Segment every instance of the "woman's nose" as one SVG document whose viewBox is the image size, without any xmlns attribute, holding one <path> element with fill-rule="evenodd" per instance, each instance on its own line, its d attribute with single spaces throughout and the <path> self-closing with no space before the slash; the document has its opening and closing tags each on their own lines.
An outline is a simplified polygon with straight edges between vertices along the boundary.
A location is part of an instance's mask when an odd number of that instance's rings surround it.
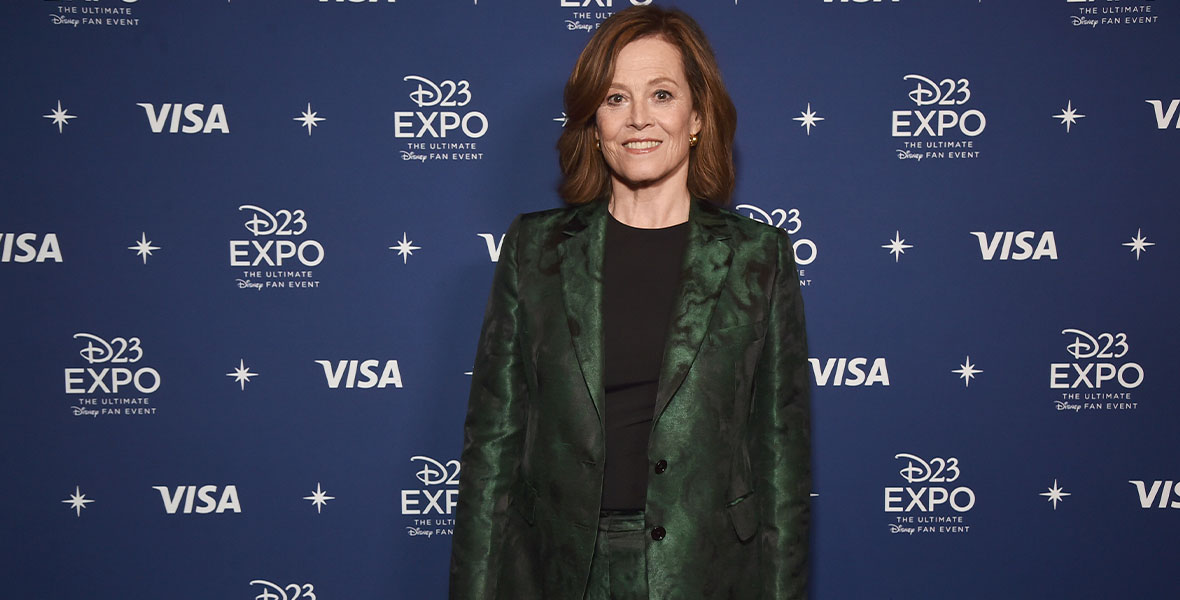
<svg viewBox="0 0 1180 600">
<path fill-rule="evenodd" d="M 633 128 L 640 130 L 650 125 L 650 116 L 648 108 L 644 102 L 634 102 L 631 106 L 628 125 Z"/>
</svg>

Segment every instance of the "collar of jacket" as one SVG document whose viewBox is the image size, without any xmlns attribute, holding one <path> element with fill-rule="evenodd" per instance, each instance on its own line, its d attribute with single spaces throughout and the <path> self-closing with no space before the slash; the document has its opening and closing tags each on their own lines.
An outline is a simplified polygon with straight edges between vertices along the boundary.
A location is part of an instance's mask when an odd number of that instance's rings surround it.
<svg viewBox="0 0 1180 600">
<path fill-rule="evenodd" d="M 694 199 L 690 205 L 688 241 L 682 265 L 682 275 L 666 337 L 658 386 L 653 428 L 683 382 L 705 337 L 713 311 L 730 266 L 732 255 L 729 226 L 722 210 L 703 200 Z M 602 273 L 607 216 L 606 201 L 600 200 L 576 208 L 562 230 L 565 237 L 558 244 L 563 295 L 568 323 L 578 361 L 601 424 L 605 421 L 602 300 L 603 288 Z"/>
</svg>

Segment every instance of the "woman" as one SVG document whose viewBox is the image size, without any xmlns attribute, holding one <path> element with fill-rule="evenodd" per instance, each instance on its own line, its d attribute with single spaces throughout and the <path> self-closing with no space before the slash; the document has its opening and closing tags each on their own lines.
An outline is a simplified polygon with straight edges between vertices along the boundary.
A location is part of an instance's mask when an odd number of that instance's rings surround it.
<svg viewBox="0 0 1180 600">
<path fill-rule="evenodd" d="M 810 476 L 808 386 L 803 310 L 790 242 L 783 231 L 720 209 L 733 191 L 732 146 L 737 117 L 706 39 L 694 20 L 679 11 L 646 6 L 625 9 L 606 20 L 580 55 L 564 91 L 568 123 L 558 145 L 564 178 L 560 193 L 572 207 L 522 215 L 507 230 L 497 267 L 476 358 L 466 424 L 451 568 L 452 599 L 593 599 L 802 598 L 806 595 Z"/>
</svg>

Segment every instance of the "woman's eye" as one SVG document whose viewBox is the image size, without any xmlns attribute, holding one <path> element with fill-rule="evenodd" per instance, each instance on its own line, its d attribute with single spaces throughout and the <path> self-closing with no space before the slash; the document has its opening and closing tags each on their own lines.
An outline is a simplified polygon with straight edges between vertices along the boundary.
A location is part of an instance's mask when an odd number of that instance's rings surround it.
<svg viewBox="0 0 1180 600">
<path fill-rule="evenodd" d="M 670 100 L 672 97 L 671 93 L 665 90 L 658 90 L 655 94 L 655 99 L 662 101 Z"/>
<path fill-rule="evenodd" d="M 624 97 L 620 94 L 610 94 L 606 100 L 607 104 L 613 105 L 622 103 L 624 101 Z"/>
</svg>

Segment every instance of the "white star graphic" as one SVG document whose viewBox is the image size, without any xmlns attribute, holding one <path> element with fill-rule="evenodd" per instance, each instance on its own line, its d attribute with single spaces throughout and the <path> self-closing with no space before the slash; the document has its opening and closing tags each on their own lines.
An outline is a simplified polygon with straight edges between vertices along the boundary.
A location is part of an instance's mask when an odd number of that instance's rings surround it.
<svg viewBox="0 0 1180 600">
<path fill-rule="evenodd" d="M 408 256 L 411 255 L 413 250 L 422 249 L 419 247 L 413 246 L 411 241 L 407 239 L 407 234 L 403 231 L 403 238 L 397 245 L 388 247 L 389 249 L 397 251 L 398 254 L 403 257 L 403 262 L 404 264 L 408 262 Z"/>
<path fill-rule="evenodd" d="M 972 365 L 969 356 L 967 356 L 964 364 L 959 366 L 961 368 L 950 372 L 960 374 L 960 378 L 964 379 L 965 387 L 969 387 L 970 380 L 977 374 L 984 371 L 975 369 L 975 365 Z"/>
<path fill-rule="evenodd" d="M 83 508 L 86 508 L 86 504 L 95 502 L 95 500 L 85 498 L 85 494 L 81 494 L 79 486 L 76 486 L 75 492 L 71 495 L 69 499 L 60 502 L 70 504 L 70 508 L 75 510 L 78 517 L 80 517 L 80 513 Z"/>
<path fill-rule="evenodd" d="M 319 482 L 317 482 L 317 487 L 311 496 L 305 497 L 303 499 L 311 501 L 317 508 L 317 514 L 321 513 L 323 507 L 327 501 L 336 499 L 335 497 L 329 496 L 322 490 Z"/>
<path fill-rule="evenodd" d="M 565 127 L 568 122 L 567 114 L 563 111 L 560 117 L 554 118 L 551 120 L 561 123 L 562 127 Z"/>
<path fill-rule="evenodd" d="M 1054 115 L 1051 117 L 1060 119 L 1065 126 L 1068 134 L 1072 124 L 1076 124 L 1077 119 L 1084 118 L 1086 115 L 1076 113 L 1076 109 L 1073 109 L 1071 100 L 1067 102 L 1067 106 L 1060 115 Z"/>
<path fill-rule="evenodd" d="M 1121 244 L 1130 247 L 1132 251 L 1136 254 L 1136 260 L 1138 261 L 1142 252 L 1146 251 L 1147 247 L 1155 245 L 1155 243 L 1147 242 L 1147 238 L 1143 237 L 1141 232 L 1141 228 L 1139 228 L 1136 235 L 1131 238 L 1131 242 Z"/>
<path fill-rule="evenodd" d="M 811 108 L 810 103 L 808 103 L 806 111 L 801 113 L 802 117 L 793 118 L 793 120 L 801 121 L 801 126 L 806 127 L 807 135 L 810 135 L 810 129 L 814 126 L 816 126 L 818 121 L 824 120 L 824 118 L 816 116 L 816 113 Z"/>
<path fill-rule="evenodd" d="M 1072 495 L 1070 493 L 1064 492 L 1063 488 L 1060 488 L 1056 479 L 1055 479 L 1052 487 L 1048 488 L 1047 492 L 1038 495 L 1047 496 L 1047 500 L 1053 503 L 1054 511 L 1057 507 L 1058 502 L 1063 500 L 1065 495 L 1066 496 Z"/>
<path fill-rule="evenodd" d="M 244 366 L 244 359 L 240 359 L 240 364 L 234 371 L 226 374 L 226 376 L 235 377 L 234 382 L 239 383 L 243 392 L 244 390 L 245 383 L 249 382 L 250 378 L 258 375 L 258 373 L 251 372 L 249 368 Z"/>
<path fill-rule="evenodd" d="M 54 110 L 49 114 L 43 115 L 44 118 L 52 119 L 52 123 L 58 126 L 59 130 L 59 134 L 63 132 L 63 125 L 69 124 L 68 119 L 78 118 L 74 115 L 69 115 L 68 110 L 62 108 L 60 99 L 58 100 L 56 110 Z"/>
<path fill-rule="evenodd" d="M 318 112 L 312 112 L 310 104 L 308 102 L 306 111 L 305 111 L 298 117 L 293 118 L 293 120 L 300 121 L 302 122 L 302 126 L 306 126 L 308 131 L 308 135 L 311 135 L 313 127 L 318 126 L 318 121 L 326 120 L 326 118 L 317 117 Z"/>
<path fill-rule="evenodd" d="M 141 240 L 136 243 L 137 244 L 126 249 L 135 250 L 138 256 L 141 256 L 143 260 L 143 264 L 146 264 L 147 257 L 151 255 L 153 250 L 158 250 L 162 248 L 153 246 L 151 241 L 146 240 L 146 233 L 141 232 Z"/>
<path fill-rule="evenodd" d="M 904 244 L 905 240 L 900 237 L 899 231 L 895 231 L 895 238 L 888 244 L 880 246 L 883 248 L 889 249 L 890 253 L 895 255 L 895 262 L 899 262 L 900 254 L 904 253 L 905 249 L 912 248 L 914 245 Z"/>
</svg>

